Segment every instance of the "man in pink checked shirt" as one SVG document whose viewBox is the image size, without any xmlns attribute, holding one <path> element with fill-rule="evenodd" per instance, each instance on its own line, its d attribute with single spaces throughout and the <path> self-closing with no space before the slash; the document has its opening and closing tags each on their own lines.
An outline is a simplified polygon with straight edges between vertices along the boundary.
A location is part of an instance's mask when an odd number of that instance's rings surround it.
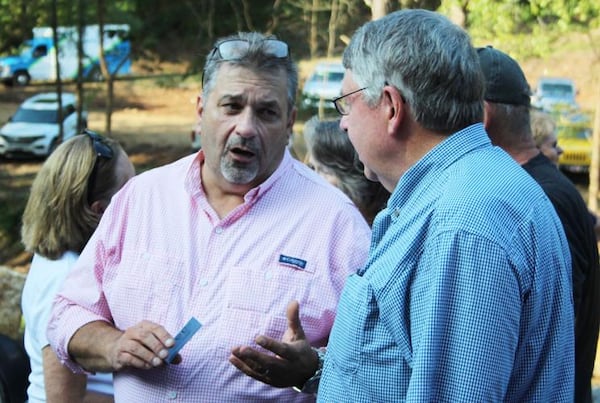
<svg viewBox="0 0 600 403">
<path fill-rule="evenodd" d="M 75 371 L 114 372 L 115 401 L 120 402 L 143 401 L 312 401 L 315 397 L 269 386 L 245 376 L 227 361 L 234 346 L 253 344 L 257 335 L 266 334 L 279 340 L 287 328 L 286 309 L 289 300 L 299 300 L 303 307 L 301 318 L 307 337 L 315 347 L 325 345 L 334 319 L 339 294 L 347 276 L 365 264 L 371 231 L 360 213 L 345 195 L 302 164 L 291 157 L 286 147 L 297 112 L 294 106 L 298 75 L 285 42 L 255 33 L 242 33 L 218 41 L 208 56 L 204 69 L 203 88 L 197 107 L 201 121 L 202 151 L 168 165 L 142 174 L 130 181 L 113 199 L 100 224 L 56 300 L 48 331 L 49 340 L 63 363 Z M 170 365 L 164 362 L 174 337 L 192 316 L 203 325 Z"/>
</svg>

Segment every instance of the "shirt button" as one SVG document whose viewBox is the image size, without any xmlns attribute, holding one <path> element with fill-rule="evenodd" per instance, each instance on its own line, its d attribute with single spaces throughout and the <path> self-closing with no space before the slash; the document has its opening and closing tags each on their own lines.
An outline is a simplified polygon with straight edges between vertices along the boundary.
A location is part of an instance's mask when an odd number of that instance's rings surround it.
<svg viewBox="0 0 600 403">
<path fill-rule="evenodd" d="M 395 211 L 394 209 L 393 216 L 394 218 L 398 218 L 400 215 L 400 211 L 396 209 Z"/>
<path fill-rule="evenodd" d="M 267 280 L 271 280 L 273 276 L 271 272 L 267 272 L 264 274 L 264 278 Z"/>
<path fill-rule="evenodd" d="M 167 399 L 172 400 L 176 399 L 177 397 L 177 392 L 175 391 L 168 391 L 167 394 Z"/>
<path fill-rule="evenodd" d="M 223 232 L 223 228 L 221 227 L 216 227 L 215 229 L 215 233 L 217 234 L 221 234 Z"/>
<path fill-rule="evenodd" d="M 203 287 L 207 286 L 208 285 L 208 281 L 207 279 L 203 279 L 200 281 L 200 285 Z"/>
</svg>

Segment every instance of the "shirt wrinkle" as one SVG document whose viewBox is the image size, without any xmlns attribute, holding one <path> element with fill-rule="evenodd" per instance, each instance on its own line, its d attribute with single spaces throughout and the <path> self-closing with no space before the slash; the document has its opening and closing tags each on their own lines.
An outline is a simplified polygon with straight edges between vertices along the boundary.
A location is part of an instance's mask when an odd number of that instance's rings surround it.
<svg viewBox="0 0 600 403">
<path fill-rule="evenodd" d="M 480 123 L 453 134 L 429 152 L 401 178 L 386 208 L 375 218 L 369 256 L 364 269 L 348 278 L 339 303 L 319 388 L 318 400 L 323 402 L 470 401 L 571 401 L 573 394 L 573 312 L 571 297 L 569 250 L 561 224 L 552 206 L 540 188 L 516 162 L 502 150 L 493 146 Z M 400 208 L 401 214 L 392 216 Z"/>
<path fill-rule="evenodd" d="M 216 220 L 199 185 L 201 153 L 189 156 L 166 166 L 145 172 L 135 177 L 113 198 L 98 227 L 69 276 L 70 285 L 59 293 L 47 335 L 61 360 L 74 371 L 82 370 L 69 356 L 67 348 L 70 338 L 82 326 L 94 320 L 112 321 L 117 328 L 125 329 L 145 319 L 157 323 L 174 335 L 193 315 L 203 326 L 181 351 L 183 363 L 149 370 L 128 370 L 115 373 L 115 398 L 117 402 L 163 401 L 167 395 L 176 396 L 178 401 L 310 402 L 315 396 L 299 394 L 290 389 L 273 388 L 244 375 L 228 362 L 231 349 L 239 344 L 257 347 L 254 340 L 260 333 L 279 340 L 287 328 L 286 307 L 290 300 L 299 300 L 301 320 L 308 339 L 315 346 L 325 345 L 331 328 L 340 294 L 346 278 L 364 265 L 368 251 L 370 229 L 359 211 L 343 193 L 329 184 L 286 152 L 281 164 L 264 184 L 254 189 L 254 196 L 222 220 Z"/>
</svg>

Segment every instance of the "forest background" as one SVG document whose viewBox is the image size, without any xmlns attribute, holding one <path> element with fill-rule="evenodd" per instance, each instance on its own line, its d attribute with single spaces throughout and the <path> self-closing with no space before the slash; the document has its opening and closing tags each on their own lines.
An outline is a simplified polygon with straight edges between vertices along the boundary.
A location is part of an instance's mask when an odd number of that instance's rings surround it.
<svg viewBox="0 0 600 403">
<path fill-rule="evenodd" d="M 170 161 L 189 152 L 188 129 L 193 123 L 193 100 L 200 87 L 199 80 L 205 56 L 217 38 L 239 31 L 253 30 L 275 34 L 290 44 L 292 56 L 299 63 L 301 83 L 317 60 L 339 58 L 352 33 L 365 22 L 401 8 L 422 8 L 439 11 L 467 30 L 476 46 L 492 45 L 507 52 L 521 62 L 532 86 L 541 75 L 571 76 L 579 88 L 578 100 L 586 112 L 592 117 L 600 102 L 599 68 L 600 62 L 600 3 L 596 0 L 355 0 L 203 0 L 0 0 L 0 55 L 14 54 L 23 40 L 31 38 L 32 27 L 57 25 L 66 26 L 106 23 L 126 23 L 130 25 L 133 54 L 133 75 L 124 79 L 114 78 L 114 95 L 107 83 L 84 83 L 91 128 L 116 137 L 124 144 L 139 171 Z M 42 161 L 0 161 L 0 263 L 26 272 L 30 256 L 23 251 L 19 240 L 20 220 L 30 184 Z M 36 92 L 53 88 L 51 84 L 26 88 L 0 87 L 0 123 L 4 122 L 22 100 Z M 173 131 L 168 121 L 177 122 L 177 130 L 186 132 L 177 136 L 178 142 L 164 148 L 165 137 L 150 137 L 150 133 Z M 590 189 L 599 182 L 597 177 L 589 179 Z M 299 124 L 312 112 L 306 111 L 300 115 Z M 74 88 L 74 83 L 65 83 L 67 90 Z M 597 158 L 592 171 L 599 172 Z M 136 119 L 141 125 L 131 125 Z"/>
</svg>

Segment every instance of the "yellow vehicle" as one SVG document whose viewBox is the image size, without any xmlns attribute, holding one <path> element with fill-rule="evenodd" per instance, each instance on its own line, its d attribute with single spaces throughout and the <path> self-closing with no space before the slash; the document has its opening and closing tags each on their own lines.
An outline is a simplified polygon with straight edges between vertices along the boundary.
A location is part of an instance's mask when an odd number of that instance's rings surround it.
<svg viewBox="0 0 600 403">
<path fill-rule="evenodd" d="M 563 149 L 563 153 L 559 156 L 559 166 L 562 170 L 575 173 L 582 173 L 589 172 L 591 162 L 592 146 L 592 131 L 587 120 L 581 121 L 559 121 L 557 129 L 557 144 Z"/>
</svg>

